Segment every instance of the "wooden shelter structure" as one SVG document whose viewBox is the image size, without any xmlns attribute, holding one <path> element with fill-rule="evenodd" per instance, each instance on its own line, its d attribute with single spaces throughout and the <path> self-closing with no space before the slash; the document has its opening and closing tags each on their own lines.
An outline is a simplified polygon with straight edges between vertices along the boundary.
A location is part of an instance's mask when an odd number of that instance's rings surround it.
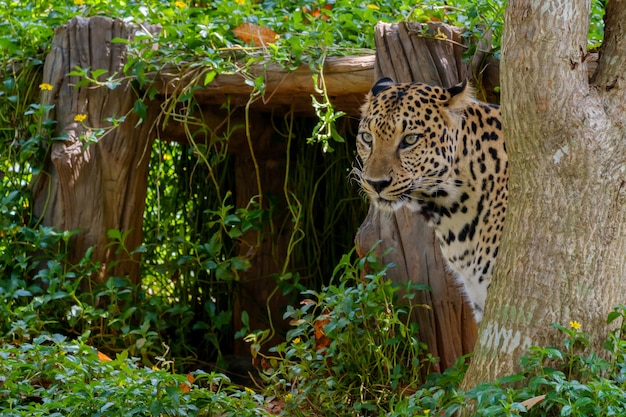
<svg viewBox="0 0 626 417">
<path fill-rule="evenodd" d="M 83 18 L 77 17 L 57 30 L 44 67 L 44 82 L 52 85 L 54 90 L 42 92 L 42 104 L 56 106 L 49 116 L 57 121 L 55 136 L 64 139 L 53 142 L 43 172 L 33 182 L 35 211 L 45 225 L 67 230 L 81 230 L 70 239 L 71 261 L 78 261 L 89 247 L 94 247 L 94 258 L 103 265 L 100 274 L 91 278 L 100 284 L 109 276 L 128 276 L 132 282 L 140 283 L 138 254 L 131 251 L 142 243 L 142 224 L 150 149 L 156 137 L 185 141 L 184 126 L 172 121 L 165 127 L 159 118 L 161 102 L 196 81 L 195 74 L 174 69 L 153 76 L 160 94 L 147 104 L 146 115 L 141 124 L 133 108 L 138 95 L 129 81 L 123 81 L 116 89 L 73 87 L 80 79 L 68 74 L 76 68 L 108 69 L 103 79 L 121 73 L 126 60 L 126 46 L 122 43 L 112 43 L 114 38 L 133 39 L 137 27 L 103 17 Z M 471 351 L 477 333 L 469 307 L 465 306 L 453 278 L 446 271 L 433 233 L 415 213 L 401 210 L 389 217 L 371 208 L 355 238 L 361 254 L 381 240 L 377 250 L 393 248 L 382 260 L 398 265 L 390 270 L 389 277 L 398 282 L 409 280 L 428 284 L 433 292 L 420 294 L 421 301 L 433 308 L 420 310 L 415 318 L 419 322 L 423 341 L 427 343 L 433 355 L 441 358 L 439 371 L 449 366 L 461 355 Z M 458 30 L 439 23 L 426 27 L 417 23 L 379 24 L 376 28 L 376 56 L 370 55 L 326 59 L 324 70 L 327 92 L 336 109 L 358 118 L 364 96 L 378 77 L 389 76 L 398 81 L 422 81 L 449 87 L 485 68 L 480 62 L 467 63 L 463 58 L 463 41 Z M 251 73 L 265 76 L 265 94 L 249 103 L 252 89 L 241 74 L 220 74 L 209 84 L 193 90 L 197 100 L 202 105 L 205 121 L 219 132 L 225 117 L 243 118 L 242 108 L 248 106 L 252 115 L 245 119 L 254 135 L 252 147 L 241 134 L 232 135 L 229 149 L 239 155 L 236 169 L 237 206 L 242 206 L 259 191 L 244 174 L 252 161 L 260 166 L 260 178 L 266 191 L 282 188 L 281 171 L 285 149 L 269 146 L 272 126 L 262 120 L 261 111 L 294 112 L 300 115 L 314 115 L 310 96 L 317 94 L 311 81 L 311 71 L 306 65 L 292 73 L 271 65 L 251 68 Z M 264 303 L 276 284 L 269 276 L 276 271 L 275 257 L 285 253 L 287 244 L 278 236 L 260 241 L 255 233 L 244 238 L 240 253 L 253 253 L 252 268 L 241 276 L 237 308 L 250 312 L 252 328 L 263 328 Z M 110 241 L 107 232 L 111 229 L 120 230 L 126 237 L 123 251 Z M 102 139 L 86 146 L 84 139 L 96 129 L 111 130 Z M 285 300 L 276 296 L 270 303 L 275 317 Z M 127 115 L 115 129 L 111 129 L 115 115 Z M 228 99 L 231 109 L 227 112 L 219 107 Z M 86 115 L 86 121 L 78 121 L 75 115 Z M 148 31 L 159 31 L 154 25 Z"/>
</svg>

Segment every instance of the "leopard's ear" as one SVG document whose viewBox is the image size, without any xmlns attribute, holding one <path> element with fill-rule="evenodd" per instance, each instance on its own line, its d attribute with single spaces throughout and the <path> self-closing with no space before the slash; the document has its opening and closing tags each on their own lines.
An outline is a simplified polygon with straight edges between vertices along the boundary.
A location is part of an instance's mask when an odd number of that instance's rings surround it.
<svg viewBox="0 0 626 417">
<path fill-rule="evenodd" d="M 394 84 L 394 81 L 390 78 L 388 76 L 377 81 L 371 90 L 372 95 L 375 96 L 379 94 L 382 91 L 390 87 Z"/>
<path fill-rule="evenodd" d="M 390 78 L 386 77 L 377 81 L 372 88 L 370 92 L 366 95 L 365 100 L 360 110 L 363 117 L 367 113 L 373 98 L 381 92 L 392 86 L 395 82 Z"/>
<path fill-rule="evenodd" d="M 451 87 L 446 89 L 451 95 L 453 97 L 461 93 L 467 88 L 468 85 L 467 78 L 459 83 Z"/>
<path fill-rule="evenodd" d="M 462 82 L 458 84 L 446 89 L 450 96 L 449 100 L 444 104 L 447 108 L 453 111 L 458 110 L 462 110 L 475 100 L 474 95 L 474 91 L 472 87 L 467 80 L 463 80 Z"/>
</svg>

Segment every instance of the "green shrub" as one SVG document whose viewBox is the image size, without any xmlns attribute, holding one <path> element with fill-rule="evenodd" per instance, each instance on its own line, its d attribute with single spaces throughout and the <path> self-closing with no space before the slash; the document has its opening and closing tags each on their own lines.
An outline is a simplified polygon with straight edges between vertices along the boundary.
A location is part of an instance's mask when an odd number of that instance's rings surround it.
<svg viewBox="0 0 626 417">
<path fill-rule="evenodd" d="M 553 326 L 563 333 L 563 347 L 531 347 L 528 353 L 521 358 L 522 372 L 504 377 L 493 383 L 483 383 L 466 392 L 458 391 L 465 364 L 461 362 L 441 375 L 430 375 L 427 384 L 416 393 L 399 401 L 388 415 L 393 416 L 411 415 L 415 413 L 450 416 L 470 402 L 474 402 L 476 406 L 475 416 L 504 417 L 516 416 L 541 417 L 564 416 L 589 417 L 626 416 L 626 306 L 616 306 L 608 317 L 608 321 L 617 323 L 616 329 L 607 336 L 605 344 L 606 359 L 588 351 L 589 335 L 580 329 L 580 323 L 573 322 L 567 327 L 557 324 Z"/>
<path fill-rule="evenodd" d="M 93 416 L 208 416 L 220 413 L 225 416 L 251 416 L 268 415 L 263 406 L 264 399 L 249 390 L 235 390 L 229 387 L 229 380 L 222 375 L 197 371 L 187 375 L 173 374 L 169 370 L 156 367 L 149 368 L 137 364 L 137 359 L 129 358 L 126 350 L 112 361 L 78 339 L 71 342 L 59 334 L 42 334 L 31 341 L 17 344 L 4 344 L 0 349 L 0 412 L 5 417 L 30 416 Z"/>
<path fill-rule="evenodd" d="M 432 362 L 437 360 L 428 354 L 426 346 L 418 338 L 418 328 L 412 317 L 412 310 L 423 307 L 412 302 L 416 291 L 426 290 L 424 286 L 395 284 L 386 279 L 386 267 L 380 267 L 372 255 L 356 261 L 346 254 L 337 267 L 334 282 L 320 291 L 308 290 L 301 293 L 303 299 L 299 308 L 288 307 L 283 317 L 290 319 L 293 328 L 287 334 L 288 341 L 272 348 L 269 355 L 262 354 L 261 346 L 267 333 L 256 333 L 247 337 L 258 360 L 264 369 L 262 373 L 271 395 L 290 398 L 285 407 L 290 415 L 353 415 L 386 409 L 398 397 L 417 390 L 422 384 Z M 373 271 L 362 274 L 366 264 Z"/>
</svg>

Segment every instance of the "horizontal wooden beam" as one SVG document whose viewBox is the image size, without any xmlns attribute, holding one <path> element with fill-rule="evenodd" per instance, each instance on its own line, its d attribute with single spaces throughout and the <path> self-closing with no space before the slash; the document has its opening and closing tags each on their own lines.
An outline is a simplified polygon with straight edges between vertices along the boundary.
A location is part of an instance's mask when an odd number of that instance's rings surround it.
<svg viewBox="0 0 626 417">
<path fill-rule="evenodd" d="M 229 98 L 232 106 L 246 106 L 254 89 L 250 84 L 256 77 L 264 76 L 265 91 L 263 95 L 256 97 L 250 106 L 254 109 L 263 111 L 286 112 L 291 110 L 300 115 L 315 115 L 310 95 L 321 97 L 315 90 L 313 75 L 317 74 L 307 65 L 302 65 L 294 71 L 289 71 L 275 63 L 255 64 L 245 72 L 219 74 L 207 85 L 203 86 L 205 69 L 200 68 L 187 71 L 171 70 L 162 72 L 155 78 L 156 86 L 160 93 L 167 96 L 180 93 L 190 86 L 196 88 L 193 95 L 202 104 L 213 105 L 226 103 Z M 323 76 L 329 98 L 336 110 L 343 111 L 352 116 L 359 116 L 364 97 L 374 82 L 374 70 L 375 54 L 340 57 L 327 57 L 324 63 Z"/>
</svg>

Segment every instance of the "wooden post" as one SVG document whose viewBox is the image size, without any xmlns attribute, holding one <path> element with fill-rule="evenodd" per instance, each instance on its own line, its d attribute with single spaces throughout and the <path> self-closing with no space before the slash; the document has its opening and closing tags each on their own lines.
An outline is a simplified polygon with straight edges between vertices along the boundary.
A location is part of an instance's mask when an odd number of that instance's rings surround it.
<svg viewBox="0 0 626 417">
<path fill-rule="evenodd" d="M 417 309 L 415 317 L 420 327 L 420 339 L 427 344 L 432 354 L 440 359 L 440 363 L 432 371 L 441 371 L 452 365 L 458 357 L 472 351 L 476 338 L 477 327 L 473 319 L 471 308 L 465 304 L 455 280 L 447 270 L 433 231 L 420 216 L 406 209 L 399 210 L 394 213 L 382 213 L 371 205 L 369 212 L 356 237 L 356 244 L 360 255 L 365 254 L 378 240 L 383 241 L 376 249 L 379 256 L 387 248 L 394 249 L 381 260 L 385 264 L 392 262 L 397 266 L 389 270 L 388 277 L 396 282 L 404 282 L 408 280 L 429 285 L 433 291 L 418 294 L 417 302 L 429 305 L 432 309 Z M 379 23 L 375 29 L 375 36 L 377 56 L 375 66 L 376 78 L 389 77 L 398 82 L 408 82 L 419 81 L 449 87 L 470 76 L 470 66 L 462 60 L 462 39 L 458 30 L 444 24 L 432 23 L 424 30 L 420 23 L 407 23 L 391 24 Z"/>
<path fill-rule="evenodd" d="M 43 82 L 53 86 L 52 91 L 42 91 L 42 104 L 55 106 L 48 116 L 57 122 L 52 143 L 43 171 L 33 181 L 34 211 L 44 225 L 64 230 L 81 229 L 80 233 L 71 238 L 69 262 L 77 263 L 89 247 L 94 247 L 93 259 L 102 263 L 101 271 L 84 288 L 93 283 L 101 283 L 110 276 L 128 276 L 133 283 L 140 283 L 138 254 L 128 253 L 141 244 L 143 215 L 145 203 L 147 175 L 153 137 L 152 129 L 159 106 L 148 109 L 148 118 L 138 125 L 138 116 L 132 110 L 137 97 L 128 81 L 114 88 L 87 86 L 76 88 L 78 77 L 66 75 L 77 68 L 105 69 L 106 73 L 99 77 L 100 81 L 117 76 L 121 77 L 126 58 L 125 44 L 110 42 L 115 38 L 132 39 L 137 28 L 122 21 L 99 17 L 89 18 L 75 17 L 67 24 L 58 28 L 44 66 Z M 109 244 L 108 231 L 113 229 L 127 234 L 124 244 L 128 251 Z M 116 128 L 107 118 L 126 117 Z M 103 128 L 107 133 L 99 138 L 94 132 Z M 148 27 L 156 33 L 157 27 Z"/>
</svg>

